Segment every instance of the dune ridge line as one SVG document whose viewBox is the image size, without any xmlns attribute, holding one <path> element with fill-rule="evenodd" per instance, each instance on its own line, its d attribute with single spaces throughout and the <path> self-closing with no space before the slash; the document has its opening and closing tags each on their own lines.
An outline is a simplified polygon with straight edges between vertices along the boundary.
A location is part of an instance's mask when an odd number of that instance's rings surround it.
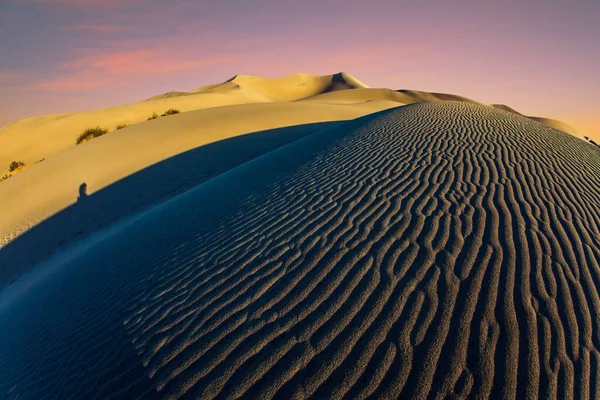
<svg viewBox="0 0 600 400">
<path fill-rule="evenodd" d="M 512 113 L 465 102 L 426 102 L 383 111 L 308 136 L 252 160 L 157 207 L 84 255 L 68 261 L 67 271 L 15 308 L 0 315 L 0 357 L 11 362 L 0 364 L 0 390 L 14 396 L 35 397 L 47 392 L 56 395 L 186 398 L 444 398 L 595 398 L 600 396 L 600 239 L 600 151 L 572 136 Z M 51 333 L 42 315 L 55 310 Z"/>
</svg>

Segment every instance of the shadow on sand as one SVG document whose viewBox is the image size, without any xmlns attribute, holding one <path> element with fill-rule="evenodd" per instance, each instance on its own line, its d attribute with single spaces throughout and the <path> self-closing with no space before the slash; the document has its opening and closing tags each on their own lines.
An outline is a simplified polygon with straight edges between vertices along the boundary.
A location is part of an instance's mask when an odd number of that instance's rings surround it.
<svg viewBox="0 0 600 400">
<path fill-rule="evenodd" d="M 254 158 L 320 130 L 332 127 L 344 121 L 336 121 L 292 126 L 274 129 L 243 135 L 202 146 L 174 156 L 148 167 L 90 195 L 85 181 L 80 185 L 77 202 L 40 223 L 0 249 L 0 289 L 19 278 L 23 273 L 33 268 L 36 264 L 84 237 L 119 220 L 180 194 L 212 178 Z"/>
</svg>

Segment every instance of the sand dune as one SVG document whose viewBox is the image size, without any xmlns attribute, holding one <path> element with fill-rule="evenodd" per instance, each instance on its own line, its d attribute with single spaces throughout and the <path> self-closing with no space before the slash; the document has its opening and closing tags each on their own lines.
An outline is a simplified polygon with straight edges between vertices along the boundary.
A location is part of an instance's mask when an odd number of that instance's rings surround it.
<svg viewBox="0 0 600 400">
<path fill-rule="evenodd" d="M 419 102 L 450 101 L 461 101 L 469 103 L 479 103 L 473 100 L 460 96 L 436 93 L 432 93 L 410 90 L 398 90 L 371 88 L 359 88 L 352 90 L 348 90 L 329 92 L 305 98 L 304 101 L 309 101 L 338 104 L 344 104 L 377 100 L 393 101 L 402 104 L 411 104 Z"/>
<path fill-rule="evenodd" d="M 43 158 L 47 159 L 53 155 L 65 150 L 75 147 L 76 139 L 87 127 L 99 126 L 114 130 L 118 124 L 134 124 L 143 123 L 155 112 L 160 114 L 171 108 L 179 108 L 182 112 L 211 107 L 260 102 L 264 100 L 256 94 L 246 91 L 224 95 L 200 95 L 156 99 L 152 101 L 144 101 L 132 104 L 90 111 L 66 114 L 58 114 L 25 119 L 10 125 L 0 132 L 0 165 L 4 170 L 10 162 L 16 159 L 21 160 L 30 165 Z"/>
<path fill-rule="evenodd" d="M 296 74 L 288 77 L 277 79 L 243 75 L 237 75 L 229 81 L 251 90 L 262 95 L 272 101 L 294 101 L 333 91 L 361 88 L 366 88 L 367 86 L 350 75 L 345 73 L 323 76 L 315 76 L 307 74 Z"/>
<path fill-rule="evenodd" d="M 519 115 L 523 116 L 523 114 L 522 114 L 510 107 L 506 105 L 502 104 L 492 104 L 492 107 L 505 111 L 513 113 Z"/>
<path fill-rule="evenodd" d="M 253 103 L 286 102 L 306 100 L 332 104 L 345 104 L 378 100 L 393 101 L 399 104 L 410 104 L 423 101 L 462 101 L 472 103 L 477 101 L 456 95 L 409 90 L 371 89 L 350 74 L 342 72 L 330 75 L 318 76 L 301 73 L 282 78 L 267 78 L 245 75 L 237 75 L 222 83 L 208 85 L 189 92 L 171 91 L 136 103 L 82 112 L 50 115 L 25 119 L 9 125 L 0 130 L 0 167 L 9 165 L 11 161 L 20 160 L 29 165 L 75 146 L 75 141 L 84 129 L 98 125 L 112 131 L 120 124 L 142 124 L 154 113 L 160 114 L 171 108 L 177 108 L 183 112 L 208 108 Z M 542 123 L 582 138 L 574 129 L 558 121 L 535 117 Z M 511 112 L 517 112 L 505 105 L 493 105 Z"/>
<path fill-rule="evenodd" d="M 369 103 L 343 106 L 335 105 L 278 103 L 240 105 L 197 110 L 132 126 L 62 152 L 40 163 L 30 167 L 0 184 L 0 202 L 4 211 L 0 216 L 0 244 L 5 244 L 64 209 L 75 206 L 78 212 L 71 212 L 70 218 L 48 224 L 26 240 L 21 240 L 0 252 L 0 287 L 16 278 L 35 263 L 88 234 L 119 219 L 174 196 L 202 182 L 258 156 L 313 132 L 321 126 L 315 123 L 348 120 L 398 105 L 394 102 L 374 101 Z M 95 193 L 142 170 L 184 153 L 196 151 L 198 159 L 186 157 L 186 163 L 171 162 L 169 167 L 155 168 L 153 177 L 136 180 L 125 189 L 127 193 L 116 194 L 118 201 L 112 198 L 94 199 Z M 263 132 L 258 142 L 251 138 L 219 146 L 218 142 L 257 132 Z M 86 183 L 85 204 L 80 197 L 79 187 Z M 208 155 L 196 149 L 212 144 Z M 228 149 L 225 154 L 219 149 L 224 146 Z"/>
<path fill-rule="evenodd" d="M 134 104 L 92 111 L 27 119 L 10 126 L 0 133 L 0 163 L 8 164 L 15 160 L 25 161 L 27 168 L 0 184 L 0 202 L 4 211 L 0 215 L 0 247 L 68 207 L 80 204 L 79 187 L 85 184 L 87 196 L 150 166 L 202 146 L 249 133 L 301 125 L 353 119 L 370 113 L 401 105 L 392 99 L 367 94 L 362 102 L 351 103 L 341 98 L 338 102 L 302 104 L 293 102 L 336 90 L 351 94 L 353 88 L 361 88 L 365 85 L 346 73 L 318 77 L 300 73 L 278 80 L 239 75 L 221 84 L 207 86 L 188 93 L 171 92 Z M 36 234 L 34 239 L 22 240 L 20 244 L 0 253 L 0 265 L 9 265 L 0 269 L 0 287 L 14 279 L 37 262 L 86 235 L 119 219 L 175 195 L 265 152 L 311 132 L 314 127 L 288 130 L 269 145 L 243 148 L 228 147 L 230 153 L 208 165 L 195 163 L 202 170 L 191 170 L 183 166 L 176 172 L 179 181 L 175 184 L 165 175 L 153 182 L 138 183 L 136 194 L 125 201 L 109 201 L 108 205 L 98 204 L 102 211 L 89 210 L 92 202 L 88 202 L 85 218 L 75 215 L 61 226 L 50 224 L 56 231 Z M 87 125 L 112 126 L 122 122 L 134 124 L 79 146 L 75 146 L 75 139 Z M 179 108 L 184 113 L 150 121 L 145 120 L 153 111 Z"/>
<path fill-rule="evenodd" d="M 144 122 L 155 112 L 160 114 L 171 108 L 177 108 L 183 112 L 200 109 L 230 105 L 282 101 L 292 101 L 334 90 L 366 86 L 346 72 L 332 75 L 316 76 L 305 74 L 297 74 L 284 78 L 262 78 L 243 75 L 239 75 L 221 84 L 207 86 L 191 92 L 171 92 L 139 102 L 131 104 L 84 112 L 50 115 L 25 119 L 10 125 L 0 132 L 0 166 L 7 166 L 16 158 L 30 164 L 74 146 L 76 138 L 85 128 L 98 125 L 113 131 L 118 124 L 135 124 Z"/>
<path fill-rule="evenodd" d="M 528 116 L 528 118 L 541 123 L 546 126 L 557 129 L 570 134 L 583 140 L 585 140 L 584 136 L 577 131 L 576 129 L 565 123 L 560 121 L 548 118 Z"/>
<path fill-rule="evenodd" d="M 0 293 L 0 391 L 9 398 L 103 398 L 107 397 L 339 399 L 344 398 L 594 398 L 600 397 L 600 239 L 600 149 L 524 117 L 485 106 L 461 102 L 426 102 L 399 107 L 325 129 L 240 165 L 101 235 L 90 238 L 36 270 L 52 272 L 19 292 L 23 280 Z"/>
</svg>

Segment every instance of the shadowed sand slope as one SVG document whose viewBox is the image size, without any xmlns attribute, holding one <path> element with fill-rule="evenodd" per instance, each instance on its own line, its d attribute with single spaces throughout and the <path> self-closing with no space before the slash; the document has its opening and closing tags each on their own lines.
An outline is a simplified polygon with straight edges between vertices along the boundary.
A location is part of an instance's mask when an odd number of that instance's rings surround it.
<svg viewBox="0 0 600 400">
<path fill-rule="evenodd" d="M 120 226 L 94 237 L 38 269 L 52 272 L 52 279 L 22 280 L 0 294 L 0 391 L 10 397 L 104 398 L 108 397 L 336 399 L 347 398 L 489 398 L 597 398 L 600 394 L 600 299 L 600 152 L 592 145 L 517 115 L 474 104 L 452 102 L 414 104 L 375 114 L 319 132 L 264 155 L 207 182 Z"/>
<path fill-rule="evenodd" d="M 2 220 L 5 224 L 10 217 L 15 218 L 20 214 L 33 215 L 38 204 L 48 208 L 53 196 L 61 193 L 71 200 L 58 204 L 63 206 L 55 213 L 0 248 L 0 289 L 49 256 L 65 248 L 89 234 L 184 192 L 224 172 L 281 146 L 325 128 L 343 122 L 324 122 L 290 126 L 231 137 L 195 147 L 169 158 L 162 160 L 120 179 L 105 187 L 98 188 L 99 183 L 94 172 L 94 165 L 102 166 L 101 159 L 110 153 L 97 148 L 84 159 L 78 159 L 76 163 L 84 168 L 81 175 L 74 173 L 68 174 L 62 171 L 50 175 L 49 182 L 37 183 L 38 190 L 20 191 L 13 195 L 13 201 L 5 203 L 4 209 L 8 214 Z M 136 145 L 146 153 L 151 155 L 153 148 L 144 148 L 142 142 Z M 41 199 L 33 205 L 27 203 L 28 197 Z M 71 163 L 58 166 L 68 168 Z M 21 179 L 27 176 L 23 175 L 15 177 Z"/>
</svg>

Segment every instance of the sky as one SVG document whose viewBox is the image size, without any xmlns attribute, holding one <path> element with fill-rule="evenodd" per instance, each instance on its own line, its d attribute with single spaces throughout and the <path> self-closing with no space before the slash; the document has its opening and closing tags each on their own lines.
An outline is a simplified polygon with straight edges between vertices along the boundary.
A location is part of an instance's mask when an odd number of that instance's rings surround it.
<svg viewBox="0 0 600 400">
<path fill-rule="evenodd" d="M 600 0 L 505 0 L 501 1 L 445 0 L 135 0 L 0 0 L 0 127 L 26 117 L 107 107 L 138 101 L 171 90 L 188 91 L 205 85 L 224 81 L 239 73 L 278 78 L 300 72 L 322 75 L 345 71 L 372 87 L 419 90 L 457 94 L 483 102 L 505 104 L 525 114 L 558 119 L 573 126 L 585 135 L 600 138 Z"/>
</svg>

